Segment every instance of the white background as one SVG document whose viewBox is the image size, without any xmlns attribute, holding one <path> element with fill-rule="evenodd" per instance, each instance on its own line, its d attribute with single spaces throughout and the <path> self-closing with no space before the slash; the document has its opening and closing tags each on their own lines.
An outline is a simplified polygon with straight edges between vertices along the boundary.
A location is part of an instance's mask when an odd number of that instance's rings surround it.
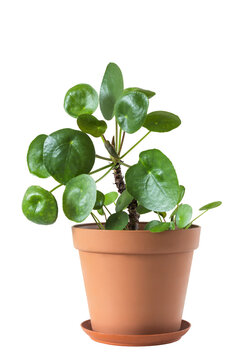
<svg viewBox="0 0 240 360">
<path fill-rule="evenodd" d="M 17 359 L 78 359 L 86 357 L 104 359 L 158 358 L 165 359 L 195 359 L 227 357 L 238 358 L 239 326 L 239 243 L 239 87 L 240 81 L 239 30 L 239 2 L 230 0 L 174 1 L 132 0 L 44 1 L 9 0 L 2 3 L 0 12 L 1 54 L 0 80 L 1 94 L 0 118 L 1 124 L 1 179 L 0 308 L 0 356 L 2 360 Z M 136 163 L 140 150 L 158 147 L 171 159 L 177 171 L 180 182 L 186 186 L 185 202 L 193 205 L 195 215 L 199 207 L 211 201 L 222 200 L 223 206 L 210 212 L 199 220 L 202 230 L 200 247 L 195 253 L 183 318 L 192 323 L 192 328 L 182 340 L 171 345 L 141 348 L 114 347 L 92 342 L 80 329 L 80 322 L 89 318 L 78 254 L 72 243 L 70 223 L 63 215 L 61 208 L 61 188 L 55 194 L 60 202 L 59 220 L 52 226 L 38 226 L 26 220 L 21 212 L 22 196 L 28 186 L 38 184 L 50 190 L 55 184 L 54 180 L 41 180 L 28 173 L 26 159 L 27 146 L 37 134 L 47 134 L 64 127 L 76 128 L 75 120 L 63 111 L 63 98 L 68 89 L 78 83 L 87 82 L 98 90 L 106 66 L 111 60 L 122 68 L 126 87 L 139 86 L 158 92 L 151 101 L 150 110 L 165 110 L 178 114 L 182 121 L 181 127 L 167 134 L 152 134 L 125 160 L 130 164 Z M 146 132 L 142 130 L 126 138 L 125 151 Z M 99 189 L 106 191 L 115 190 L 111 174 Z M 98 153 L 104 155 L 104 147 L 98 138 L 95 142 Z"/>
</svg>

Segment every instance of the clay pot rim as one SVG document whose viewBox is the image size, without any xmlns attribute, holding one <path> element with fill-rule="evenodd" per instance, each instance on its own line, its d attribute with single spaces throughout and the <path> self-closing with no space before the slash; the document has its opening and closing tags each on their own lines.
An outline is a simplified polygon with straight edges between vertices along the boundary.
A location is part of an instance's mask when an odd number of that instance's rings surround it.
<svg viewBox="0 0 240 360">
<path fill-rule="evenodd" d="M 99 230 L 93 222 L 92 224 L 76 225 L 72 227 L 74 247 L 81 252 L 108 253 L 111 254 L 157 254 L 185 252 L 192 251 L 198 247 L 199 243 L 200 227 L 195 225 L 188 229 L 180 229 L 172 231 L 171 230 L 158 233 L 154 233 L 144 230 Z M 140 223 L 142 228 L 147 223 Z"/>
<path fill-rule="evenodd" d="M 197 228 L 201 230 L 201 227 L 198 225 L 190 225 L 192 226 L 188 229 L 182 229 L 168 230 L 164 232 L 160 233 L 152 233 L 148 230 L 141 229 L 137 230 L 113 230 L 99 229 L 96 223 L 87 223 L 83 224 L 77 224 L 72 226 L 72 229 L 76 228 L 80 230 L 91 230 L 91 232 L 97 231 L 101 231 L 103 233 L 109 232 L 116 233 L 124 232 L 125 233 L 150 233 L 154 235 L 158 235 L 165 233 L 169 231 L 179 232 L 194 231 L 194 229 L 198 229 Z M 140 222 L 139 224 L 144 226 L 149 222 Z M 105 222 L 100 222 L 104 225 L 105 225 Z"/>
</svg>

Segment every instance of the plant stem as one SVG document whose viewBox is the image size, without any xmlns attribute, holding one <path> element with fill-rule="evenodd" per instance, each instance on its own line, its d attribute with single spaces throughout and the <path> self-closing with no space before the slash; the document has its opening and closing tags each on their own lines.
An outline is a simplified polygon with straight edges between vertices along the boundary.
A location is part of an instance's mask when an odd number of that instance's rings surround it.
<svg viewBox="0 0 240 360">
<path fill-rule="evenodd" d="M 118 150 L 118 124 L 116 118 L 115 120 L 115 147 L 116 153 Z"/>
<path fill-rule="evenodd" d="M 160 222 L 162 222 L 162 220 L 160 215 L 157 211 L 157 214 L 159 218 Z"/>
<path fill-rule="evenodd" d="M 118 143 L 118 147 L 117 152 L 119 156 L 120 147 L 121 147 L 122 133 L 122 128 L 120 128 L 119 139 Z"/>
<path fill-rule="evenodd" d="M 100 225 L 98 223 L 95 218 L 93 213 L 91 211 L 91 215 L 94 221 L 97 225 L 99 229 L 101 229 Z"/>
<path fill-rule="evenodd" d="M 88 174 L 91 175 L 98 172 L 103 170 L 113 165 L 112 163 L 110 164 L 109 164 L 105 166 L 93 171 Z"/>
<path fill-rule="evenodd" d="M 58 185 L 51 190 L 50 191 L 51 193 L 55 190 L 63 185 L 64 184 L 60 184 Z"/>
<path fill-rule="evenodd" d="M 122 148 L 125 137 L 125 132 L 123 132 L 123 133 L 120 146 L 119 148 L 118 155 L 120 155 Z"/>
<path fill-rule="evenodd" d="M 104 135 L 101 135 L 101 140 L 102 138 L 103 143 L 105 143 L 106 139 Z"/>
<path fill-rule="evenodd" d="M 121 165 L 125 166 L 129 168 L 131 167 L 131 166 L 123 162 L 121 162 Z"/>
<path fill-rule="evenodd" d="M 109 215 L 113 215 L 111 213 L 105 205 L 104 206 L 104 207 L 107 211 L 109 214 Z"/>
<path fill-rule="evenodd" d="M 99 227 L 99 228 L 104 230 L 104 228 L 100 221 L 95 214 L 91 212 L 91 214 L 94 220 L 97 224 Z"/>
<path fill-rule="evenodd" d="M 143 140 L 145 139 L 147 135 L 149 135 L 151 131 L 148 131 L 141 139 L 128 150 L 124 155 L 120 157 L 122 159 L 123 158 L 132 150 Z"/>
<path fill-rule="evenodd" d="M 194 221 L 207 212 L 209 209 L 206 210 L 199 215 L 190 222 L 185 228 L 186 229 L 187 229 L 191 226 Z"/>
<path fill-rule="evenodd" d="M 111 159 L 109 158 L 104 157 L 99 155 L 95 155 L 95 157 L 103 160 L 111 161 Z"/>
<path fill-rule="evenodd" d="M 105 174 L 95 181 L 96 183 L 101 180 L 113 169 L 115 165 L 112 165 L 111 167 Z"/>
</svg>

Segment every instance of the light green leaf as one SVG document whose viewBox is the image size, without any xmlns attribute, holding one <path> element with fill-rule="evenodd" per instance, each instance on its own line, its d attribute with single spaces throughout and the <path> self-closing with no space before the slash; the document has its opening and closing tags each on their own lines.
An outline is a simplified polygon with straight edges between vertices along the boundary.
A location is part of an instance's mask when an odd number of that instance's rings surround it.
<svg viewBox="0 0 240 360">
<path fill-rule="evenodd" d="M 192 216 L 192 207 L 189 205 L 185 204 L 181 204 L 178 208 L 176 212 L 176 223 L 177 227 L 181 229 L 187 226 L 191 220 Z"/>
<path fill-rule="evenodd" d="M 130 92 L 122 96 L 117 102 L 115 106 L 115 114 L 117 121 L 119 125 L 125 132 L 129 133 L 133 133 L 140 129 L 144 123 L 148 108 L 149 102 L 147 96 L 140 92 L 134 91 L 135 92 Z"/>
<path fill-rule="evenodd" d="M 124 212 L 118 212 L 113 214 L 107 219 L 105 227 L 106 230 L 122 230 L 127 226 L 129 218 L 127 214 Z"/>
<path fill-rule="evenodd" d="M 98 95 L 97 93 L 90 85 L 86 84 L 78 84 L 68 90 L 65 96 L 64 103 L 64 107 L 66 112 L 71 116 L 75 118 L 82 114 L 91 114 L 97 109 L 98 103 Z"/>
<path fill-rule="evenodd" d="M 181 202 L 184 196 L 185 192 L 185 187 L 182 185 L 180 185 L 179 188 L 179 195 L 178 204 Z"/>
<path fill-rule="evenodd" d="M 43 147 L 45 140 L 48 136 L 44 134 L 40 134 L 42 135 L 37 136 L 31 143 L 28 150 L 27 156 L 27 160 L 29 171 L 40 178 L 46 178 L 50 176 L 43 162 Z"/>
<path fill-rule="evenodd" d="M 118 195 L 118 193 L 116 192 L 110 192 L 106 194 L 105 193 L 105 198 L 104 205 L 107 206 L 111 204 L 117 199 Z"/>
<path fill-rule="evenodd" d="M 95 161 L 95 150 L 92 142 L 89 136 L 81 131 L 70 129 L 61 129 L 49 135 L 45 141 L 43 151 L 43 156 L 44 164 L 50 174 L 60 183 L 65 184 L 72 178 L 83 173 L 89 173 L 93 166 Z"/>
<path fill-rule="evenodd" d="M 178 127 L 181 123 L 181 121 L 178 116 L 175 115 L 171 113 L 164 111 L 156 111 L 148 114 L 143 125 L 146 128 L 151 131 L 156 132 L 167 132 L 172 130 Z"/>
<path fill-rule="evenodd" d="M 116 212 L 122 211 L 123 210 L 130 204 L 133 199 L 133 197 L 129 194 L 127 190 L 124 190 L 122 194 L 119 197 L 116 204 Z"/>
<path fill-rule="evenodd" d="M 158 220 L 153 220 L 149 222 L 148 222 L 145 227 L 144 230 L 149 230 L 153 227 L 158 225 L 162 223 Z"/>
<path fill-rule="evenodd" d="M 145 208 L 145 207 L 140 204 L 136 207 L 138 208 L 135 210 L 140 214 L 145 214 L 150 212 L 152 211 Z"/>
<path fill-rule="evenodd" d="M 170 160 L 160 151 L 156 149 L 141 152 L 139 158 L 139 162 L 128 169 L 125 176 L 128 191 L 141 205 L 150 210 L 164 212 L 173 209 L 177 203 L 179 195 L 179 186 L 177 176 L 174 168 Z"/>
<path fill-rule="evenodd" d="M 217 202 L 212 202 L 206 205 L 202 206 L 199 210 L 201 211 L 205 210 L 209 210 L 217 207 L 221 205 L 223 203 L 220 201 L 215 201 Z"/>
<path fill-rule="evenodd" d="M 159 224 L 150 228 L 150 230 L 152 233 L 156 233 L 166 231 L 170 229 L 171 224 L 168 222 L 160 222 Z"/>
<path fill-rule="evenodd" d="M 130 88 L 124 89 L 124 94 L 126 94 L 130 92 L 136 91 L 140 92 L 144 94 L 148 97 L 148 99 L 152 98 L 156 93 L 152 91 L 143 89 L 141 88 L 135 87 Z"/>
<path fill-rule="evenodd" d="M 30 186 L 27 190 L 23 198 L 22 205 L 22 210 L 25 216 L 31 221 L 37 224 L 48 225 L 52 224 L 56 221 L 58 213 L 58 209 L 56 200 L 54 196 L 48 191 L 39 186 Z"/>
<path fill-rule="evenodd" d="M 104 134 L 107 128 L 107 126 L 106 122 L 102 120 L 100 121 L 92 115 L 88 114 L 83 114 L 78 117 L 77 122 L 78 126 L 82 132 L 87 133 L 95 137 L 99 137 Z"/>
<path fill-rule="evenodd" d="M 119 67 L 114 63 L 109 63 L 106 69 L 102 82 L 100 90 L 100 108 L 103 115 L 106 120 L 112 120 L 114 113 L 114 108 L 115 104 L 118 99 L 122 94 L 123 90 L 123 79 L 121 71 Z"/>
<path fill-rule="evenodd" d="M 91 212 L 95 204 L 96 200 L 96 185 L 93 179 L 89 175 L 83 174 L 71 179 L 67 184 L 63 196 L 63 210 L 66 216 L 71 220 L 77 222 L 81 222 L 87 218 Z"/>
</svg>

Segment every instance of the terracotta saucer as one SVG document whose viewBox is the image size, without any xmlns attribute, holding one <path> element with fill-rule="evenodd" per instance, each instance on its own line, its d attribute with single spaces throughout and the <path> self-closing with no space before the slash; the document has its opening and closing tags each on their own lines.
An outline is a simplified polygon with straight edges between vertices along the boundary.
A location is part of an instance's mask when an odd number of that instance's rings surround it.
<svg viewBox="0 0 240 360">
<path fill-rule="evenodd" d="M 190 328 L 191 324 L 184 320 L 182 320 L 181 327 L 179 331 L 174 332 L 157 334 L 135 335 L 111 334 L 97 332 L 92 330 L 91 324 L 91 320 L 86 320 L 80 325 L 85 333 L 90 336 L 91 339 L 97 342 L 103 343 L 111 345 L 126 346 L 144 346 L 159 345 L 171 343 L 179 340 Z"/>
</svg>

